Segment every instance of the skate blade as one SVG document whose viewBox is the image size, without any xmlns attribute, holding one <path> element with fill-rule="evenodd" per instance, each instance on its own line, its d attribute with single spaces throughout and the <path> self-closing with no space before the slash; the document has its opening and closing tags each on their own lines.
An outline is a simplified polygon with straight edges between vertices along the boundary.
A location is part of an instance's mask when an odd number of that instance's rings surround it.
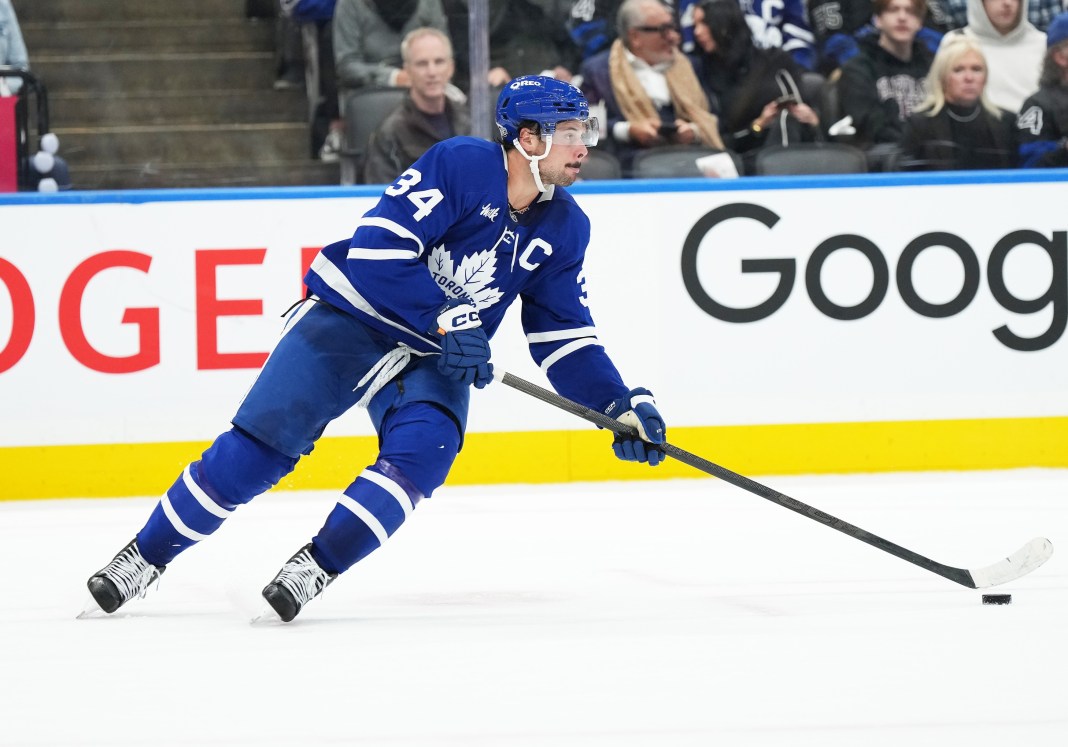
<svg viewBox="0 0 1068 747">
<path fill-rule="evenodd" d="M 272 607 L 266 605 L 260 612 L 249 621 L 249 624 L 255 626 L 267 626 L 284 625 L 284 623 Z"/>
<path fill-rule="evenodd" d="M 76 619 L 103 619 L 108 617 L 108 614 L 104 612 L 90 595 L 82 611 L 76 617 Z"/>
</svg>

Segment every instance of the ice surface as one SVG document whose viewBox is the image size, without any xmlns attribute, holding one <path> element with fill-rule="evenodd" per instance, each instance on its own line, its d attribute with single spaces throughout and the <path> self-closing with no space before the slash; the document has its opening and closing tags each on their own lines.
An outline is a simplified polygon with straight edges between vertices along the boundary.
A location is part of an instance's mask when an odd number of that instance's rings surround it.
<svg viewBox="0 0 1068 747">
<path fill-rule="evenodd" d="M 423 504 L 387 546 L 344 575 L 290 625 L 249 623 L 264 608 L 258 592 L 287 558 L 317 530 L 335 498 L 328 492 L 272 493 L 241 509 L 216 535 L 173 562 L 159 588 L 109 618 L 74 619 L 89 600 L 84 582 L 135 534 L 155 498 L 0 503 L 0 551 L 6 584 L 0 611 L 0 745 L 387 745 L 482 746 L 871 745 L 1017 745 L 1030 738 L 1068 745 L 1068 470 L 1018 471 L 760 479 L 776 489 L 943 563 L 971 568 L 992 564 L 1035 536 L 1048 536 L 1060 552 L 1033 574 L 995 591 L 1014 594 L 1010 607 L 983 606 L 980 595 L 715 479 L 501 488 L 445 488 Z"/>
</svg>

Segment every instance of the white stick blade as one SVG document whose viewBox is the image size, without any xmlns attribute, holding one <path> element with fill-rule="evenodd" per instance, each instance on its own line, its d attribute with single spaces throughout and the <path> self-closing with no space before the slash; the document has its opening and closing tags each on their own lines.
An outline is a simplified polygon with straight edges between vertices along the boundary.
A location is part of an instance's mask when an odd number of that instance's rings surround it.
<svg viewBox="0 0 1068 747">
<path fill-rule="evenodd" d="M 976 588 L 985 588 L 1000 585 L 1021 578 L 1038 568 L 1050 558 L 1053 552 L 1053 544 L 1046 538 L 1035 538 L 1020 549 L 1003 560 L 984 568 L 969 571 Z"/>
</svg>

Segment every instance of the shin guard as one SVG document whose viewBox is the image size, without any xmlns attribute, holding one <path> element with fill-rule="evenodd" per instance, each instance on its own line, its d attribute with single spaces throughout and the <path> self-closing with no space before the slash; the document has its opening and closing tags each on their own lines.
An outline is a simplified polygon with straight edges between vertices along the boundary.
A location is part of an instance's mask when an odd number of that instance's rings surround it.
<svg viewBox="0 0 1068 747">
<path fill-rule="evenodd" d="M 294 468 L 297 460 L 275 451 L 235 427 L 219 436 L 199 460 L 190 464 L 162 497 L 136 539 L 146 560 L 155 565 L 166 565 L 181 552 L 216 531 L 237 507 L 269 489 Z"/>
</svg>

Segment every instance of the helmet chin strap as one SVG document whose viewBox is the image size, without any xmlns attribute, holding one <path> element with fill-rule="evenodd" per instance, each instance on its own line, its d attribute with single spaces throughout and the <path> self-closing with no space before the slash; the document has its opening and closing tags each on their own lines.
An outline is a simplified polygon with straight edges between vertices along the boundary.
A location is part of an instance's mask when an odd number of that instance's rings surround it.
<svg viewBox="0 0 1068 747">
<path fill-rule="evenodd" d="M 538 167 L 538 162 L 547 156 L 552 146 L 552 134 L 543 135 L 543 139 L 546 145 L 545 151 L 539 156 L 535 156 L 527 153 L 520 143 L 518 138 L 513 139 L 513 143 L 515 147 L 527 160 L 537 188 L 539 192 L 545 192 L 546 188 L 541 180 L 540 171 Z"/>
</svg>

